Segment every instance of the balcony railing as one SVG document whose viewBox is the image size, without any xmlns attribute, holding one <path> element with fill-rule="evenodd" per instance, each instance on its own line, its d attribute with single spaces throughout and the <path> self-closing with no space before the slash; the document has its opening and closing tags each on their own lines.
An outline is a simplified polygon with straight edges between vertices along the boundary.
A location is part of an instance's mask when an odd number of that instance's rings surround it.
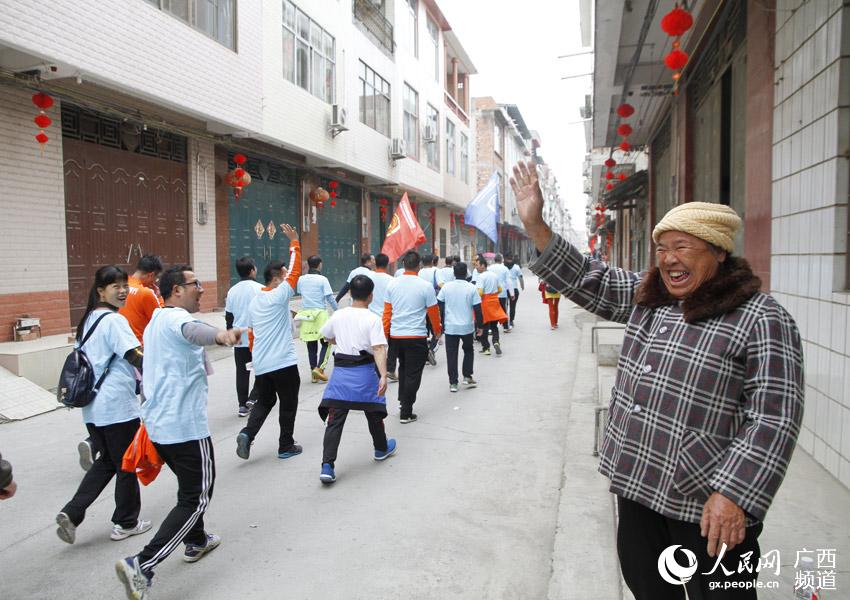
<svg viewBox="0 0 850 600">
<path fill-rule="evenodd" d="M 384 48 L 391 56 L 394 52 L 394 48 L 393 25 L 384 15 L 379 7 L 374 4 L 371 0 L 353 0 L 353 12 L 355 19 L 361 23 L 371 36 L 375 42 Z"/>
<path fill-rule="evenodd" d="M 467 114 L 461 108 L 453 97 L 452 97 L 447 90 L 444 94 L 445 96 L 445 103 L 456 115 L 465 125 L 469 126 L 469 118 Z"/>
</svg>

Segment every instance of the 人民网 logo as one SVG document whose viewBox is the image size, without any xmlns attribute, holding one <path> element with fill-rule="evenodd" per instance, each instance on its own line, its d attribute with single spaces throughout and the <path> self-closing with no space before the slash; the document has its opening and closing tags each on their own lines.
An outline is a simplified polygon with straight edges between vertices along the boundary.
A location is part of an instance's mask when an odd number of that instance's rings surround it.
<svg viewBox="0 0 850 600">
<path fill-rule="evenodd" d="M 697 559 L 695 553 L 678 545 L 673 545 L 666 548 L 660 555 L 658 561 L 658 571 L 662 578 L 667 582 L 673 585 L 680 585 L 684 586 L 691 579 L 698 569 Z M 683 554 L 687 564 L 683 565 L 679 564 L 676 558 L 676 552 L 679 548 Z"/>
</svg>

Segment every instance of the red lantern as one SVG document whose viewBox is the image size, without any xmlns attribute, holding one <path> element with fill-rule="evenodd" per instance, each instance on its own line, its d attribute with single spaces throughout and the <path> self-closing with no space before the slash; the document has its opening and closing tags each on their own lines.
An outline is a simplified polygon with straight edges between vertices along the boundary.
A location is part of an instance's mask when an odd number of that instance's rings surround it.
<svg viewBox="0 0 850 600">
<path fill-rule="evenodd" d="M 604 163 L 605 166 L 609 168 L 613 168 L 617 163 L 616 162 L 613 158 L 608 158 Z"/>
<path fill-rule="evenodd" d="M 606 184 L 605 189 L 609 191 L 613 189 L 614 187 L 615 186 L 611 183 L 607 183 L 609 184 Z"/>
<path fill-rule="evenodd" d="M 380 209 L 380 218 L 382 222 L 386 222 L 387 212 L 387 208 L 382 206 Z"/>
<path fill-rule="evenodd" d="M 665 65 L 670 69 L 676 71 L 680 70 L 688 63 L 689 55 L 682 50 L 676 49 L 667 54 L 664 60 Z"/>
<path fill-rule="evenodd" d="M 239 153 L 237 153 L 233 158 L 234 163 L 238 165 L 243 165 L 247 160 L 247 159 L 243 154 Z"/>
<path fill-rule="evenodd" d="M 661 23 L 661 29 L 671 37 L 677 37 L 682 35 L 692 27 L 693 23 L 693 18 L 690 13 L 677 6 L 662 18 Z"/>
<path fill-rule="evenodd" d="M 239 167 L 234 170 L 234 174 L 237 179 L 239 179 L 243 178 L 246 173 L 246 172 L 243 168 Z"/>
<path fill-rule="evenodd" d="M 608 171 L 605 175 L 605 177 L 607 180 L 611 180 L 614 178 L 614 174 L 612 171 Z"/>
<path fill-rule="evenodd" d="M 33 104 L 42 110 L 46 110 L 53 106 L 54 102 L 52 97 L 42 92 L 38 92 L 32 96 L 32 100 Z"/>
<path fill-rule="evenodd" d="M 618 179 L 621 181 L 623 181 L 627 179 L 627 175 L 625 173 L 621 173 L 618 175 Z"/>
<path fill-rule="evenodd" d="M 627 118 L 634 114 L 635 110 L 633 106 L 627 103 L 624 103 L 617 107 L 617 114 L 623 118 Z"/>
<path fill-rule="evenodd" d="M 620 149 L 625 152 L 629 152 L 632 148 L 631 144 L 627 141 L 623 141 L 619 146 Z"/>
<path fill-rule="evenodd" d="M 625 123 L 618 126 L 617 133 L 621 136 L 626 137 L 634 133 L 632 128 L 629 124 Z"/>
<path fill-rule="evenodd" d="M 52 124 L 52 120 L 45 114 L 42 113 L 37 116 L 34 119 L 35 124 L 41 129 L 47 128 Z"/>
<path fill-rule="evenodd" d="M 331 181 L 329 181 L 328 186 L 331 190 L 335 190 L 337 189 L 339 185 L 337 181 L 333 180 Z"/>
<path fill-rule="evenodd" d="M 43 146 L 45 144 L 49 141 L 49 137 L 42 131 L 38 134 L 34 136 L 37 142 Z"/>
<path fill-rule="evenodd" d="M 336 191 L 332 189 L 329 194 L 330 196 L 330 198 L 334 199 L 337 197 L 337 193 Z"/>
<path fill-rule="evenodd" d="M 336 206 L 336 202 L 337 201 L 333 200 L 330 203 L 331 208 Z"/>
<path fill-rule="evenodd" d="M 385 206 L 388 204 L 388 200 L 385 198 L 381 198 L 379 201 L 379 205 L 384 206 Z"/>
</svg>

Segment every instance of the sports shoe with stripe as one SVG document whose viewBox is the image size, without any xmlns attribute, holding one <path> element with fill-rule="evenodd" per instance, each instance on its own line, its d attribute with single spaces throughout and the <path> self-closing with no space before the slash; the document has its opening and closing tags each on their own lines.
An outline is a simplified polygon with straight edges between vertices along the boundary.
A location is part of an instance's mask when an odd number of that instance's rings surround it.
<svg viewBox="0 0 850 600">
<path fill-rule="evenodd" d="M 110 539 L 116 541 L 122 540 L 132 536 L 144 533 L 150 530 L 152 526 L 151 521 L 145 520 L 138 520 L 136 526 L 129 528 L 124 528 L 118 524 L 114 524 L 110 535 Z"/>
<path fill-rule="evenodd" d="M 218 535 L 207 533 L 206 536 L 206 543 L 203 545 L 187 544 L 183 556 L 183 560 L 190 563 L 199 561 L 205 554 L 210 552 L 220 545 L 221 539 Z"/>
</svg>

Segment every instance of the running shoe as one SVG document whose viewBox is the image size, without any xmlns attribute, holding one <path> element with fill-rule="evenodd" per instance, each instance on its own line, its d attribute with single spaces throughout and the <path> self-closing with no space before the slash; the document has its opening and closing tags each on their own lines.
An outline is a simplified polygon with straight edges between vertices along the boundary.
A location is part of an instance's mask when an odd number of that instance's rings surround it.
<svg viewBox="0 0 850 600">
<path fill-rule="evenodd" d="M 148 593 L 152 583 L 152 578 L 143 572 L 139 566 L 138 557 L 133 556 L 118 560 L 115 566 L 116 572 L 119 580 L 124 584 L 128 600 L 144 600 L 148 597 Z"/>
<path fill-rule="evenodd" d="M 247 405 L 245 406 L 239 406 L 238 411 L 238 417 L 242 418 L 247 417 L 249 416 L 250 412 L 250 410 Z"/>
<path fill-rule="evenodd" d="M 468 389 L 473 388 L 477 386 L 477 383 L 472 376 L 468 377 L 464 377 L 463 382 L 464 387 Z"/>
<path fill-rule="evenodd" d="M 302 453 L 302 447 L 297 444 L 293 444 L 287 449 L 283 451 L 279 451 L 278 458 L 285 459 L 293 457 L 298 455 Z"/>
<path fill-rule="evenodd" d="M 374 461 L 381 461 L 385 460 L 396 453 L 397 449 L 397 444 L 395 439 L 387 439 L 387 449 L 383 451 L 375 449 L 374 454 Z"/>
<path fill-rule="evenodd" d="M 489 356 L 491 355 L 491 351 L 489 347 L 487 348 L 482 348 L 480 351 L 480 353 L 484 355 Z"/>
<path fill-rule="evenodd" d="M 451 383 L 450 386 L 449 391 L 453 393 L 459 392 L 458 391 L 459 388 L 457 383 Z"/>
<path fill-rule="evenodd" d="M 150 530 L 152 526 L 151 521 L 145 520 L 138 520 L 136 526 L 129 528 L 125 528 L 117 524 L 114 524 L 110 537 L 111 540 L 118 541 L 128 538 L 132 536 L 144 533 Z"/>
<path fill-rule="evenodd" d="M 335 475 L 334 468 L 328 463 L 323 463 L 320 475 L 320 481 L 324 484 L 328 485 L 334 482 L 336 478 Z"/>
<path fill-rule="evenodd" d="M 416 414 L 412 413 L 410 415 L 406 416 L 401 416 L 400 419 L 400 423 L 402 424 L 406 424 L 411 423 L 417 421 L 418 417 Z"/>
<path fill-rule="evenodd" d="M 250 451 L 251 441 L 247 433 L 242 432 L 237 435 L 237 448 L 236 452 L 238 457 L 247 460 L 250 455 Z"/>
<path fill-rule="evenodd" d="M 61 540 L 69 544 L 74 544 L 76 527 L 71 521 L 68 515 L 63 512 L 61 512 L 57 515 L 55 520 L 58 526 L 56 533 Z"/>
<path fill-rule="evenodd" d="M 502 351 L 500 346 L 500 342 L 494 342 L 493 345 L 495 351 L 498 356 L 502 355 Z"/>
<path fill-rule="evenodd" d="M 204 555 L 210 552 L 220 545 L 222 539 L 217 535 L 208 533 L 206 536 L 206 541 L 204 545 L 186 544 L 183 559 L 186 562 L 196 562 L 201 559 Z"/>
<path fill-rule="evenodd" d="M 88 471 L 93 466 L 94 456 L 93 448 L 90 440 L 86 439 L 78 444 L 79 464 L 84 471 Z"/>
</svg>

